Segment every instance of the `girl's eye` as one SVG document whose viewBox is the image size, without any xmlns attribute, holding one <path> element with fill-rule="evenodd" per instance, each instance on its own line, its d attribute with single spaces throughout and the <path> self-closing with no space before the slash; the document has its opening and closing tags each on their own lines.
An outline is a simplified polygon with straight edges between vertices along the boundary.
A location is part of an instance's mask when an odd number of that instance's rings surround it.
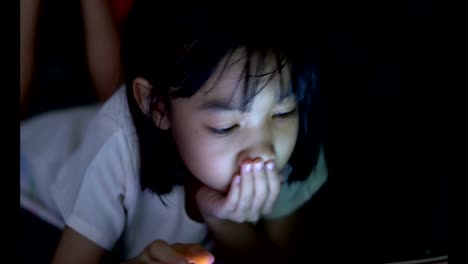
<svg viewBox="0 0 468 264">
<path fill-rule="evenodd" d="M 286 112 L 278 113 L 274 114 L 273 118 L 287 118 L 291 116 L 296 113 L 297 107 L 296 107 L 290 111 Z"/>
<path fill-rule="evenodd" d="M 213 133 L 219 135 L 226 135 L 230 133 L 236 129 L 237 127 L 238 129 L 238 125 L 234 125 L 229 127 L 223 128 L 218 128 L 208 127 L 209 130 Z"/>
</svg>

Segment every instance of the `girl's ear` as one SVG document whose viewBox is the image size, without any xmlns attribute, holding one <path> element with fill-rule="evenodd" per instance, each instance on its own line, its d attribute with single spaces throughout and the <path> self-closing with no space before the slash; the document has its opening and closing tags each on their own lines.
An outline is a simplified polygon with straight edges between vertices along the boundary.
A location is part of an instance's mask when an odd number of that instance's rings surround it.
<svg viewBox="0 0 468 264">
<path fill-rule="evenodd" d="M 153 121 L 159 129 L 166 130 L 170 128 L 169 120 L 167 116 L 167 112 L 163 100 L 158 100 L 158 102 L 154 109 L 150 109 L 150 101 L 151 89 L 153 88 L 149 82 L 145 78 L 137 77 L 133 82 L 132 91 L 133 89 L 133 94 L 142 112 L 151 117 Z"/>
</svg>

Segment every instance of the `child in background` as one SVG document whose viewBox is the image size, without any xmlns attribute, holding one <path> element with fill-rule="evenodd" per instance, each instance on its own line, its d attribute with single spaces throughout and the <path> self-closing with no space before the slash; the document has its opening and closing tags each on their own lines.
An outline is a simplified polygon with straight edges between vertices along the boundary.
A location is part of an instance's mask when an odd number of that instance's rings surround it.
<svg viewBox="0 0 468 264">
<path fill-rule="evenodd" d="M 120 34 L 121 28 L 134 0 L 81 0 L 76 3 L 71 1 L 63 2 L 55 0 L 21 0 L 20 55 L 20 104 L 21 118 L 24 119 L 48 110 L 53 110 L 107 100 L 123 83 L 122 69 L 120 57 Z"/>
</svg>

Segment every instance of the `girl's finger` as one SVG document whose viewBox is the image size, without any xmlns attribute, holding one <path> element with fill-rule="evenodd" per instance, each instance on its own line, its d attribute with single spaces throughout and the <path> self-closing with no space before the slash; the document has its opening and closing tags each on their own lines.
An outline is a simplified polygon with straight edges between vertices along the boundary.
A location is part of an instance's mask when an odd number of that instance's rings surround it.
<svg viewBox="0 0 468 264">
<path fill-rule="evenodd" d="M 158 261 L 162 263 L 188 263 L 184 255 L 180 253 L 166 242 L 161 240 L 157 240 L 148 246 L 148 254 L 151 261 Z"/>
<path fill-rule="evenodd" d="M 273 161 L 268 161 L 266 165 L 266 171 L 268 186 L 268 190 L 269 190 L 267 199 L 263 208 L 263 214 L 267 214 L 271 211 L 272 207 L 278 196 L 280 191 L 280 184 L 281 180 L 275 167 L 275 165 Z"/>
<path fill-rule="evenodd" d="M 240 200 L 240 186 L 241 176 L 238 174 L 236 174 L 231 182 L 230 189 L 226 198 L 226 201 L 223 214 L 225 214 L 233 212 L 237 209 L 239 200 Z"/>
<path fill-rule="evenodd" d="M 264 205 L 268 196 L 269 189 L 267 177 L 265 167 L 261 159 L 259 162 L 255 163 L 253 173 L 253 182 L 254 194 L 251 207 L 250 212 L 248 219 L 252 221 L 256 222 L 263 210 Z M 255 166 L 259 164 L 264 166 Z"/>
<path fill-rule="evenodd" d="M 185 257 L 189 263 L 200 264 L 211 264 L 213 263 L 215 259 L 213 255 L 199 244 L 174 244 L 173 247 L 180 253 L 185 256 Z"/>
<path fill-rule="evenodd" d="M 240 192 L 240 196 L 238 205 L 237 210 L 241 212 L 238 213 L 244 212 L 248 212 L 251 206 L 252 201 L 253 197 L 253 176 L 252 172 L 253 168 L 252 163 L 249 162 L 242 164 L 241 169 Z"/>
</svg>

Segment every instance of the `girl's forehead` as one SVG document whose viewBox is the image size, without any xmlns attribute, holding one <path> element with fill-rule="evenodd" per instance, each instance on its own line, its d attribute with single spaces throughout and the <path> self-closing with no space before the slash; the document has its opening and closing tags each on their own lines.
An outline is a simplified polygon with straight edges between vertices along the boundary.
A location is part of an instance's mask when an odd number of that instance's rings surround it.
<svg viewBox="0 0 468 264">
<path fill-rule="evenodd" d="M 249 97 L 249 94 L 256 94 L 263 89 L 272 89 L 280 96 L 284 93 L 284 89 L 290 89 L 290 73 L 288 65 L 280 65 L 285 62 L 280 61 L 276 55 L 272 53 L 263 55 L 263 56 L 258 53 L 254 53 L 249 56 L 244 48 L 239 48 L 232 51 L 222 58 L 218 64 L 214 72 L 201 88 L 195 95 L 202 97 L 212 97 L 221 98 L 225 100 L 231 100 L 235 103 L 241 104 L 245 96 Z M 248 70 L 248 76 L 246 75 Z"/>
</svg>

